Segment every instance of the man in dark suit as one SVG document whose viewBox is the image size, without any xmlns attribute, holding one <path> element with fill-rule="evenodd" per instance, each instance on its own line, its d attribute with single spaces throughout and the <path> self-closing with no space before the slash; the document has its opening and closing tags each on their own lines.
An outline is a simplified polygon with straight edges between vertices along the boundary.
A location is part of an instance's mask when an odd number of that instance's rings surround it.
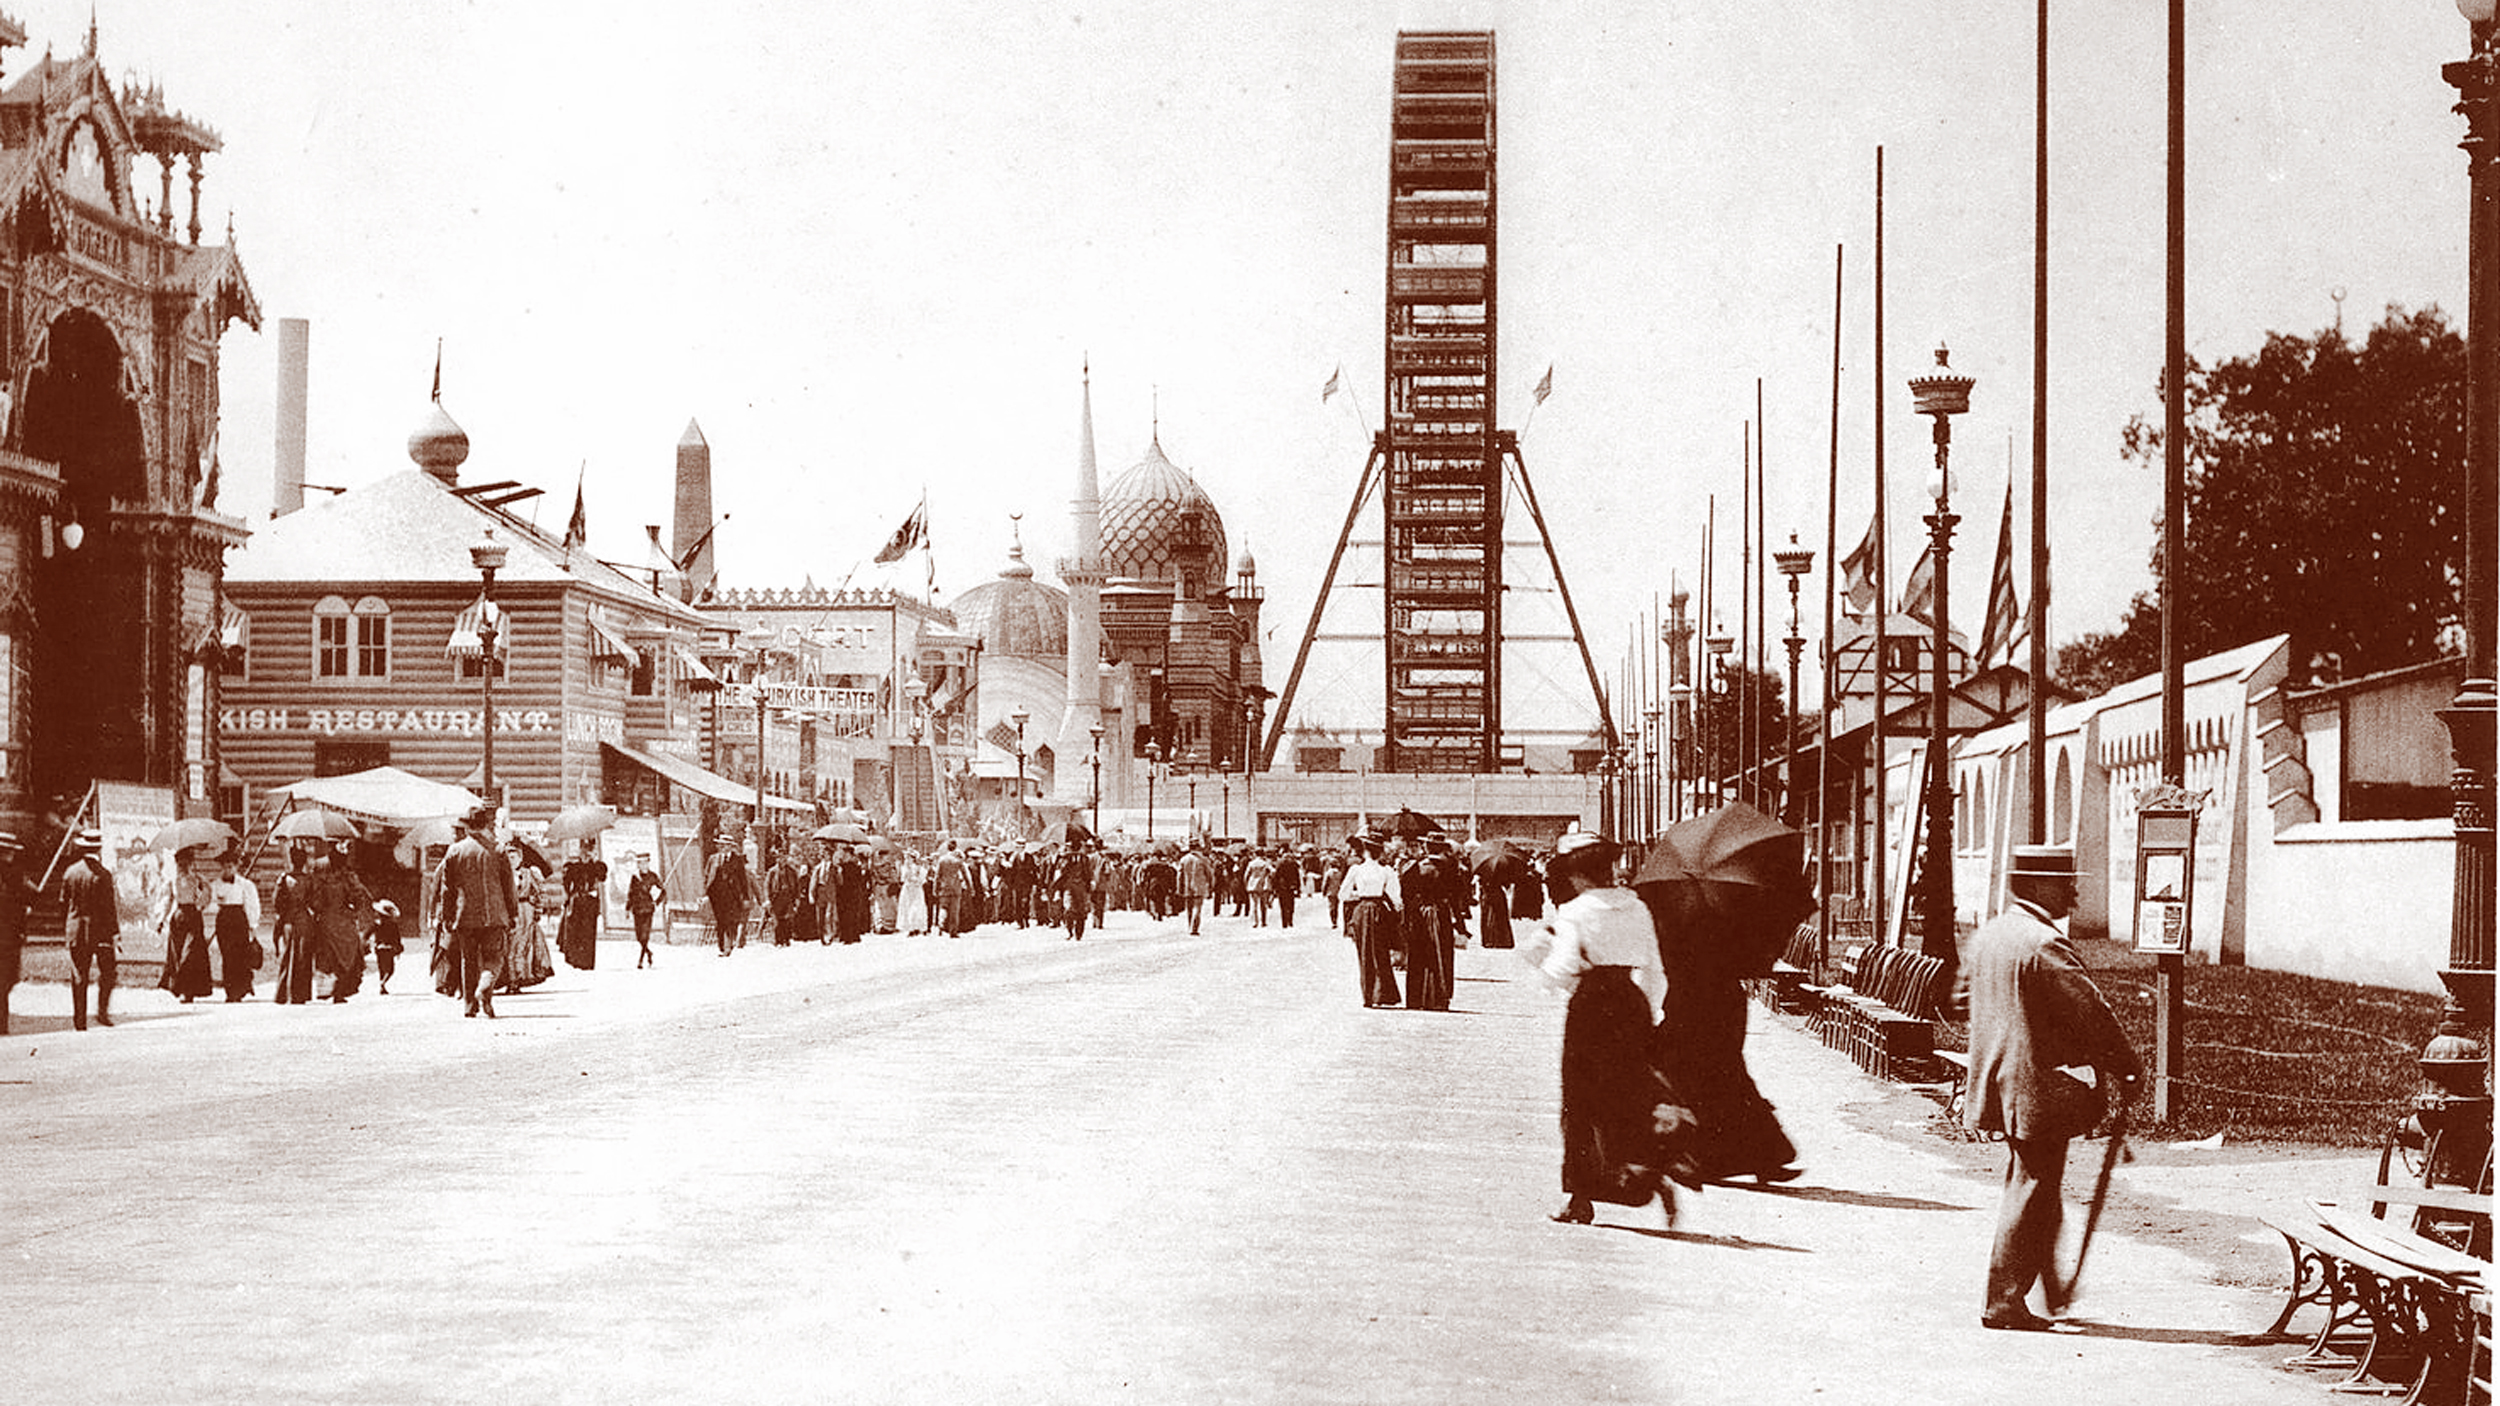
<svg viewBox="0 0 2500 1406">
<path fill-rule="evenodd" d="M 1969 1062 L 1963 1120 L 1974 1130 L 2003 1133 L 2010 1153 L 2000 1218 L 1991 1253 L 1982 1323 L 1986 1328 L 2041 1332 L 2054 1325 L 2028 1308 L 2028 1290 L 2050 1274 L 2062 1216 L 2062 1183 L 2070 1138 L 2091 1131 L 2114 1080 L 2126 1097 L 2136 1083 L 2141 1064 L 2108 1004 L 2086 973 L 2078 951 L 2054 924 L 2074 911 L 2077 893 L 2072 850 L 2060 847 L 2017 846 L 2007 880 L 2012 902 L 1972 936 L 1964 966 L 1970 1001 Z M 2061 1071 L 2061 1066 L 2091 1066 L 2098 1090 Z"/>
<path fill-rule="evenodd" d="M 113 875 L 101 864 L 102 833 L 93 829 L 80 831 L 71 843 L 75 857 L 59 882 L 66 913 L 65 939 L 70 955 L 74 1029 L 86 1029 L 86 998 L 90 966 L 94 967 L 97 990 L 95 1013 L 97 1025 L 110 1027 L 109 1002 L 116 978 L 119 917 Z"/>
<path fill-rule="evenodd" d="M 450 847 L 440 869 L 439 888 L 443 927 L 449 930 L 465 1015 L 495 1017 L 492 1001 L 507 938 L 519 907 L 512 868 L 502 849 L 492 843 L 494 811 L 482 806 L 465 819 L 461 838 Z"/>
</svg>

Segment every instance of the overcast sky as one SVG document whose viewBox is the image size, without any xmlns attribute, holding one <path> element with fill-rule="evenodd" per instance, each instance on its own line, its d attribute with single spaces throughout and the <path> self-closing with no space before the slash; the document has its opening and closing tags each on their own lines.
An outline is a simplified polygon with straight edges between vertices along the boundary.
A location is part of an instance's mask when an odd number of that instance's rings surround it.
<svg viewBox="0 0 2500 1406">
<path fill-rule="evenodd" d="M 641 524 L 666 521 L 673 445 L 694 418 L 713 444 L 725 584 L 839 583 L 928 492 L 942 601 L 994 573 L 1020 510 L 1029 554 L 1046 564 L 1065 549 L 1082 362 L 1089 356 L 1105 482 L 1140 456 L 1159 401 L 1162 444 L 1213 493 L 1270 591 L 1270 673 L 1289 662 L 1379 411 L 1387 125 L 1394 32 L 1404 26 L 1497 29 L 1503 423 L 1519 428 L 1548 365 L 1555 385 L 1522 442 L 1603 672 L 1616 673 L 1635 614 L 1698 564 L 1704 496 L 1733 504 L 1756 377 L 1764 380 L 1771 524 L 1821 551 L 1830 426 L 1834 246 L 1846 244 L 1839 530 L 1846 549 L 1872 504 L 1874 150 L 1886 148 L 1887 425 L 1897 572 L 1915 551 L 1928 436 L 1903 387 L 1943 338 L 1979 387 L 1957 430 L 1957 619 L 1976 620 L 2010 453 L 2027 478 L 2031 376 L 2032 6 L 1915 0 L 1825 7 L 1649 0 L 1583 4 L 1127 3 L 321 4 L 242 0 L 99 5 L 102 59 L 222 131 L 204 188 L 212 241 L 230 216 L 269 324 L 227 336 L 222 451 L 230 510 L 266 515 L 277 317 L 311 321 L 310 478 L 347 486 L 401 470 L 441 338 L 445 404 L 475 445 L 466 473 L 538 483 L 558 524 L 585 464 L 594 548 L 639 560 Z M 2465 308 L 2465 167 L 2441 63 L 2465 52 L 2467 29 L 2448 0 L 2342 6 L 2191 0 L 2189 347 L 2211 361 L 2342 318 L 2357 337 L 2390 303 Z M 2160 0 L 2064 4 L 2053 25 L 2051 455 L 2058 640 L 2112 625 L 2147 575 L 2159 473 L 2118 460 L 2122 426 L 2153 404 L 2162 346 L 2163 21 Z M 84 42 L 87 0 L 18 5 L 37 52 Z M 1356 394 L 1323 404 L 1319 389 L 1340 364 Z"/>
</svg>

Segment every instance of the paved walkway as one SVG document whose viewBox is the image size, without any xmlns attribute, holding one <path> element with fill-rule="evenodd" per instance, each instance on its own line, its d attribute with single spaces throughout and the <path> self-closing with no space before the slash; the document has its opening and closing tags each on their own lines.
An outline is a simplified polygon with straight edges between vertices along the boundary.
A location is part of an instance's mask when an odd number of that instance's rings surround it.
<svg viewBox="0 0 2500 1406">
<path fill-rule="evenodd" d="M 1123 914 L 1110 932 L 1071 945 L 1052 932 L 988 928 L 964 939 L 880 937 L 852 949 L 667 947 L 658 970 L 635 972 L 628 942 L 473 1021 L 403 971 L 403 991 L 337 1006 L 178 1005 L 158 991 L 127 993 L 116 1029 L 69 1033 L 61 987 L 19 989 L 19 1033 L 0 1045 L 0 1398 L 34 1401 L 1691 1402 L 2324 1401 L 2322 1384 L 2277 1366 L 2289 1347 L 2246 1338 L 2270 1319 L 2281 1288 L 2228 1287 L 2156 1235 L 2097 1244 L 2083 1336 L 1987 1334 L 1974 1321 L 1996 1190 L 1985 1153 L 1927 1135 L 1928 1100 L 1870 1079 L 1784 1022 L 1756 1012 L 1756 1073 L 1805 1153 L 1806 1178 L 1777 1190 L 1710 1189 L 1669 1233 L 1654 1209 L 1602 1208 L 1596 1227 L 1556 1226 L 1555 1001 L 1508 952 L 1463 951 L 1452 1014 L 1361 1010 L 1343 938 L 1213 919 L 1200 939 Z M 2173 1158 L 2182 1205 L 2264 1189 Z M 2341 1185 L 2313 1160 L 2271 1174 Z"/>
</svg>

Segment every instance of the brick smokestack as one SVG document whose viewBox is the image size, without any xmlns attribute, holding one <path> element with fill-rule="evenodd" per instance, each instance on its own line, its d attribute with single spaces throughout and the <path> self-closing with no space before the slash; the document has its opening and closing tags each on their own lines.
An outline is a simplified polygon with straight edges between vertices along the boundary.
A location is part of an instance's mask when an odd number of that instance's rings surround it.
<svg viewBox="0 0 2500 1406">
<path fill-rule="evenodd" d="M 305 494 L 308 396 L 309 321 L 302 318 L 282 318 L 278 322 L 275 446 L 272 517 L 282 517 L 303 507 Z"/>
</svg>

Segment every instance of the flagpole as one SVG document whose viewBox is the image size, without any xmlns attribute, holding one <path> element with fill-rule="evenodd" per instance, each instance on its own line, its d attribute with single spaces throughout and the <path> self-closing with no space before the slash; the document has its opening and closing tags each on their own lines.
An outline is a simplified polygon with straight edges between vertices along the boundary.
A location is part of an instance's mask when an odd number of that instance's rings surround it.
<svg viewBox="0 0 2500 1406">
<path fill-rule="evenodd" d="M 1754 552 L 1753 582 L 1755 606 L 1754 641 L 1757 704 L 1754 712 L 1755 803 L 1758 808 L 1763 808 L 1764 782 L 1760 759 L 1767 748 L 1761 704 L 1767 697 L 1771 682 L 1768 654 L 1767 620 L 1771 605 L 1767 576 L 1770 560 L 1767 525 L 1767 427 L 1763 407 L 1763 380 L 1757 376 L 1754 444 L 1755 456 Z"/>
<path fill-rule="evenodd" d="M 1751 658 L 1753 594 L 1752 546 L 1753 474 L 1752 422 L 1743 421 L 1742 462 L 1740 477 L 1740 558 L 1739 562 L 1740 614 L 1736 648 L 1738 662 L 1736 731 L 1737 798 L 1742 801 L 1750 795 L 1748 766 L 1751 756 L 1753 684 Z"/>
<path fill-rule="evenodd" d="M 2034 845 L 2047 844 L 2046 677 L 2046 605 L 2048 598 L 2047 500 L 2049 250 L 2048 241 L 2049 159 L 2048 112 L 2049 53 L 2048 42 L 2049 0 L 2038 0 L 2036 26 L 2035 158 L 2035 234 L 2030 579 L 2031 584 L 2027 740 L 2031 763 L 2028 781 L 2028 839 Z"/>
<path fill-rule="evenodd" d="M 1708 782 L 1711 807 L 1715 809 L 1720 801 L 1719 775 L 1712 747 L 1720 729 L 1713 724 L 1709 702 L 1717 693 L 1716 662 L 1711 658 L 1708 641 L 1715 627 L 1714 575 L 1712 569 L 1715 546 L 1715 493 L 1707 496 L 1700 576 L 1701 608 L 1697 638 L 1703 641 L 1696 656 L 1699 725 L 1696 729 L 1700 755 L 1700 770 Z"/>
<path fill-rule="evenodd" d="M 1828 961 L 1831 931 L 1830 832 L 1828 810 L 1829 763 L 1833 736 L 1832 717 L 1835 619 L 1839 560 L 1836 554 L 1837 497 L 1839 481 L 1842 331 L 1845 245 L 1836 245 L 1829 471 L 1827 489 L 1826 578 L 1823 621 L 1814 824 L 1816 835 L 1818 894 L 1818 965 Z"/>
<path fill-rule="evenodd" d="M 1885 418 L 1884 223 L 1884 149 L 1876 147 L 1873 304 L 1875 554 L 1874 712 L 1870 744 L 1875 813 L 1872 898 L 1873 942 L 1879 947 L 1889 944 L 1889 889 L 1887 876 L 1889 839 L 1889 796 L 1886 728 L 1889 613 L 1892 608 L 1888 569 L 1888 525 L 1885 448 L 1888 427 Z"/>
</svg>

